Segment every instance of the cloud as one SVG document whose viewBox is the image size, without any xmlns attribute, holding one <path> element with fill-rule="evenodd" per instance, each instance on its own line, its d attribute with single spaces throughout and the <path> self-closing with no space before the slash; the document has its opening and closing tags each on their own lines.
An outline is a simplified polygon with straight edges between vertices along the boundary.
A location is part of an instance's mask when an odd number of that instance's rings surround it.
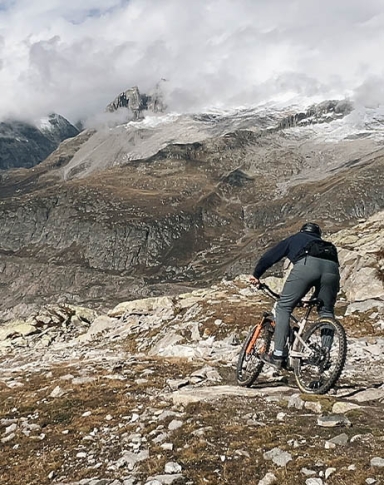
<svg viewBox="0 0 384 485">
<path fill-rule="evenodd" d="M 384 43 L 384 0 L 328 0 L 309 2 L 305 0 L 124 0 L 51 0 L 45 3 L 38 0 L 11 0 L 3 2 L 0 11 L 0 82 L 2 89 L 0 104 L 0 120 L 10 116 L 34 119 L 55 111 L 73 121 L 97 115 L 119 93 L 135 85 L 147 94 L 161 78 L 166 78 L 166 101 L 171 110 L 190 111 L 211 107 L 228 108 L 280 99 L 322 99 L 357 95 L 359 102 L 383 104 L 384 65 L 382 59 L 382 47 Z"/>
</svg>

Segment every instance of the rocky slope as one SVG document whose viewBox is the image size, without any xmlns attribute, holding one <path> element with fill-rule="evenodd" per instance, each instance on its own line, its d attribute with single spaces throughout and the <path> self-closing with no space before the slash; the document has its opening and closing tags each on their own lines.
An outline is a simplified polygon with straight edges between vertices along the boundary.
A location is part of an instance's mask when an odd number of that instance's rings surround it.
<svg viewBox="0 0 384 485">
<path fill-rule="evenodd" d="M 42 163 L 30 170 L 14 170 L 3 173 L 0 183 L 0 219 L 3 229 L 0 245 L 0 283 L 3 288 L 0 316 L 2 320 L 28 314 L 34 307 L 58 301 L 101 308 L 113 305 L 124 299 L 179 292 L 191 285 L 203 286 L 226 276 L 230 278 L 252 270 L 256 258 L 268 244 L 296 229 L 307 219 L 317 220 L 329 235 L 375 213 L 384 207 L 382 134 L 378 128 L 380 120 L 357 123 L 350 105 L 329 102 L 316 109 L 310 108 L 289 122 L 286 110 L 267 108 L 209 115 L 148 117 L 140 122 L 133 122 L 105 131 L 86 131 L 66 141 Z"/>
<path fill-rule="evenodd" d="M 28 484 L 116 485 L 219 484 L 250 484 L 298 483 L 308 485 L 381 483 L 384 477 L 384 444 L 381 431 L 383 426 L 384 382 L 382 373 L 384 342 L 384 299 L 377 298 L 362 310 L 340 298 L 336 313 L 348 332 L 348 355 L 344 372 L 336 387 L 326 396 L 300 395 L 291 374 L 276 375 L 267 367 L 255 388 L 245 389 L 235 386 L 235 367 L 240 346 L 250 326 L 271 303 L 262 293 L 251 290 L 244 275 L 234 281 L 224 280 L 211 287 L 173 296 L 123 302 L 101 315 L 89 309 L 65 305 L 48 307 L 27 320 L 9 323 L 0 330 L 0 437 L 2 448 L 0 459 L 0 479 L 5 485 Z M 363 246 L 352 242 L 350 246 L 358 250 Z"/>
<path fill-rule="evenodd" d="M 50 116 L 39 121 L 38 126 L 33 124 L 15 120 L 4 121 L 0 123 L 0 170 L 5 170 L 13 168 L 22 167 L 28 168 L 33 167 L 48 157 L 58 146 L 62 141 L 68 138 L 73 137 L 79 134 L 79 130 L 63 117 L 56 114 L 51 114 Z"/>
</svg>

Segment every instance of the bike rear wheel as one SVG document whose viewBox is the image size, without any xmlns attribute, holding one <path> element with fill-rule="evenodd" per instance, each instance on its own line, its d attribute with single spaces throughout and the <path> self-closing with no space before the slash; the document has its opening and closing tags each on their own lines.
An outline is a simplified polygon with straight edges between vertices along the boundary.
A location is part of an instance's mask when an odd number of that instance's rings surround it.
<svg viewBox="0 0 384 485">
<path fill-rule="evenodd" d="M 259 355 L 264 352 L 268 352 L 270 347 L 273 333 L 273 328 L 270 321 L 264 321 L 261 326 L 257 325 L 250 330 L 240 352 L 237 365 L 236 376 L 237 382 L 240 386 L 249 387 L 253 384 L 259 375 L 263 367 L 264 363 L 259 359 Z M 255 336 L 255 332 L 259 332 L 259 334 Z"/>
<path fill-rule="evenodd" d="M 337 321 L 330 319 L 322 319 L 312 323 L 304 334 L 302 338 L 306 345 L 300 343 L 297 350 L 305 355 L 302 357 L 294 359 L 294 371 L 297 384 L 301 391 L 306 393 L 323 394 L 329 391 L 339 378 L 343 369 L 345 363 L 347 351 L 347 343 L 345 331 L 342 325 Z"/>
</svg>

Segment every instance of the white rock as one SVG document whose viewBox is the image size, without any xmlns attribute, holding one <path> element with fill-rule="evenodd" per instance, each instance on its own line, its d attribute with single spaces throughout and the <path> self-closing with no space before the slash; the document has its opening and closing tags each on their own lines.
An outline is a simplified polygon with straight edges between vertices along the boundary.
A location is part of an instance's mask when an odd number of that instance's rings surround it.
<svg viewBox="0 0 384 485">
<path fill-rule="evenodd" d="M 272 460 L 276 465 L 281 466 L 285 466 L 288 462 L 292 460 L 292 455 L 289 453 L 284 451 L 279 448 L 276 447 L 271 450 L 263 454 L 264 459 L 267 460 Z"/>
<path fill-rule="evenodd" d="M 380 457 L 373 457 L 370 462 L 371 466 L 378 467 L 384 467 L 384 459 Z"/>
<path fill-rule="evenodd" d="M 169 423 L 168 428 L 169 430 L 173 431 L 183 426 L 183 422 L 179 420 L 173 420 Z"/>
<path fill-rule="evenodd" d="M 172 451 L 174 447 L 175 446 L 171 443 L 163 443 L 160 447 L 165 450 L 168 451 Z"/>
<path fill-rule="evenodd" d="M 276 483 L 277 482 L 277 478 L 276 477 L 273 473 L 269 472 L 260 480 L 259 479 L 258 485 L 272 485 Z"/>
<path fill-rule="evenodd" d="M 63 396 L 65 394 L 65 390 L 63 390 L 60 386 L 56 386 L 52 391 L 50 394 L 50 397 L 54 398 Z"/>
<path fill-rule="evenodd" d="M 17 424 L 15 423 L 11 424 L 10 426 L 6 427 L 4 434 L 6 435 L 10 433 L 13 433 L 17 428 Z"/>
<path fill-rule="evenodd" d="M 171 474 L 180 473 L 182 469 L 182 468 L 178 463 L 174 462 L 169 462 L 165 464 L 164 470 L 166 474 Z"/>
<path fill-rule="evenodd" d="M 336 448 L 336 444 L 330 441 L 326 441 L 325 444 L 325 449 L 334 449 Z"/>
<path fill-rule="evenodd" d="M 357 409 L 361 407 L 360 406 L 356 404 L 347 402 L 337 402 L 333 405 L 332 410 L 332 412 L 336 414 L 343 414 L 353 409 Z"/>
<path fill-rule="evenodd" d="M 9 442 L 16 437 L 15 433 L 11 433 L 9 434 L 5 437 L 0 440 L 2 441 L 0 442 L 5 443 Z"/>
</svg>

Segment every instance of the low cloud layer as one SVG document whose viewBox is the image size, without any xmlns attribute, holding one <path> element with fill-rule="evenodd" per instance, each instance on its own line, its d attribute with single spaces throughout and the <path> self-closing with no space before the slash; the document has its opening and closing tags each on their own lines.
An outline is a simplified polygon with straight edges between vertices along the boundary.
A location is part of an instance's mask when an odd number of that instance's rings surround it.
<svg viewBox="0 0 384 485">
<path fill-rule="evenodd" d="M 141 0 L 51 0 L 45 3 L 38 0 L 4 0 L 0 7 L 0 119 L 11 117 L 36 119 L 50 112 L 57 112 L 74 122 L 95 116 L 122 91 L 135 85 L 148 94 L 162 77 L 168 80 L 164 84 L 169 108 L 175 111 L 192 111 L 210 107 L 230 108 L 242 105 L 296 99 L 312 101 L 327 98 L 351 97 L 368 106 L 384 105 L 384 64 L 382 51 L 384 46 L 384 0 L 325 0 L 321 2 L 304 0 Z"/>
</svg>

